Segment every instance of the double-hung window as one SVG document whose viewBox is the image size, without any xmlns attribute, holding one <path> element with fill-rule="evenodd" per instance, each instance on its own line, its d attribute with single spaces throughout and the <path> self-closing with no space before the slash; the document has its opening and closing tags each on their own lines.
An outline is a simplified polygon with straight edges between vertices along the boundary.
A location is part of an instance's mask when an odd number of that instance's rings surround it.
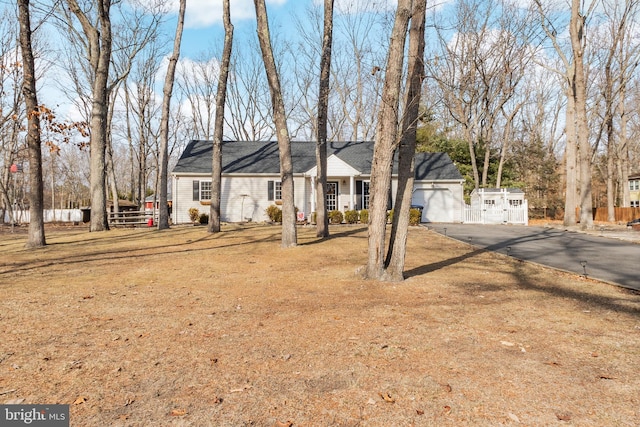
<svg viewBox="0 0 640 427">
<path fill-rule="evenodd" d="M 203 181 L 193 180 L 193 194 L 192 201 L 211 201 L 211 181 Z"/>
<path fill-rule="evenodd" d="M 282 193 L 281 182 L 279 181 L 268 181 L 268 200 L 271 201 L 281 200 L 282 198 Z"/>
</svg>

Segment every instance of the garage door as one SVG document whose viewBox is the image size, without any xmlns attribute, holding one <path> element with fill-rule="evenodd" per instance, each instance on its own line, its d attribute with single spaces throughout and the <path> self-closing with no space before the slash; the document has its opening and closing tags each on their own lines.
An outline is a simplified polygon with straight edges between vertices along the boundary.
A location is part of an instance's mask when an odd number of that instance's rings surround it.
<svg viewBox="0 0 640 427">
<path fill-rule="evenodd" d="M 412 205 L 420 205 L 424 207 L 421 222 L 453 222 L 454 200 L 453 193 L 448 189 L 416 189 L 413 194 L 412 201 Z"/>
</svg>

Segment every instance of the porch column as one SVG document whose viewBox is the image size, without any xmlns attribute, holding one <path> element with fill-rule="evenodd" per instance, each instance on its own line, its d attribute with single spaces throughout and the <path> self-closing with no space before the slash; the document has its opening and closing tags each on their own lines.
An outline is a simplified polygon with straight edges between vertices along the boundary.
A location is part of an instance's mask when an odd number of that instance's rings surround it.
<svg viewBox="0 0 640 427">
<path fill-rule="evenodd" d="M 350 177 L 350 188 L 349 209 L 354 211 L 355 207 L 355 178 L 352 174 Z"/>
<path fill-rule="evenodd" d="M 311 175 L 313 176 L 309 177 L 311 178 L 311 212 L 308 213 L 309 217 L 311 217 L 316 210 L 316 176 Z"/>
</svg>

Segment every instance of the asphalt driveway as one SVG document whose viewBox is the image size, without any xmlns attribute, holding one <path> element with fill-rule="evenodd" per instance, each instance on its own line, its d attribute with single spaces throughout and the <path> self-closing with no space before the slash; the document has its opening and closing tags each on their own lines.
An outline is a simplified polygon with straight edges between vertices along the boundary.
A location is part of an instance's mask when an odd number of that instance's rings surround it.
<svg viewBox="0 0 640 427">
<path fill-rule="evenodd" d="M 610 282 L 631 289 L 640 290 L 640 244 L 609 237 L 604 233 L 595 232 L 591 234 L 537 226 L 456 224 L 428 224 L 428 228 L 447 236 L 470 244 L 474 246 L 509 255 L 522 260 L 533 262 L 582 275 Z"/>
</svg>

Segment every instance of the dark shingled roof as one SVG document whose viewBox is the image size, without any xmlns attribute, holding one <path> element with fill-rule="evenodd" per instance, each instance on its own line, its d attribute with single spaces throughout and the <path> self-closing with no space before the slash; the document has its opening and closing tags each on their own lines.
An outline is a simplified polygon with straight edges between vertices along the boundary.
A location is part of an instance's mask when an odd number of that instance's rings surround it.
<svg viewBox="0 0 640 427">
<path fill-rule="evenodd" d="M 224 141 L 222 149 L 223 157 L 222 161 L 223 173 L 228 174 L 234 173 L 249 174 L 279 174 L 280 168 L 278 147 L 277 142 L 254 142 Z M 461 174 L 446 153 L 416 153 L 416 180 L 463 180 Z M 365 175 L 370 175 L 374 144 L 370 142 L 328 142 L 327 147 L 327 156 L 334 155 Z M 172 173 L 212 174 L 212 141 L 194 140 L 189 143 L 174 168 Z M 315 142 L 310 142 L 291 141 L 292 162 L 295 174 L 300 174 L 308 171 L 316 166 L 315 151 Z M 397 170 L 397 164 L 394 169 L 395 174 Z"/>
</svg>

